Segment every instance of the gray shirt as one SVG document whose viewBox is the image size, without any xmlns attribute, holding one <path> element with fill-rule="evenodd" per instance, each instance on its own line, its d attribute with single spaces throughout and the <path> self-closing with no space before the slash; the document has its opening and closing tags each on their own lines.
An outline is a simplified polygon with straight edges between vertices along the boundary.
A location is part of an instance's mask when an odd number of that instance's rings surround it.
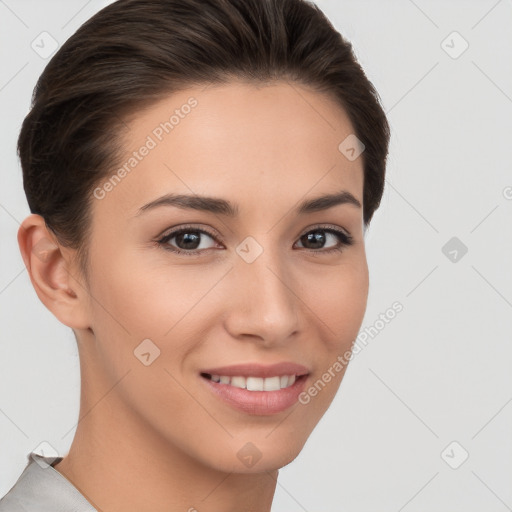
<svg viewBox="0 0 512 512">
<path fill-rule="evenodd" d="M 14 485 L 0 501 L 0 512 L 98 512 L 76 488 L 76 487 L 52 466 L 63 458 L 47 457 L 31 452 L 26 456 L 29 462 Z"/>
</svg>

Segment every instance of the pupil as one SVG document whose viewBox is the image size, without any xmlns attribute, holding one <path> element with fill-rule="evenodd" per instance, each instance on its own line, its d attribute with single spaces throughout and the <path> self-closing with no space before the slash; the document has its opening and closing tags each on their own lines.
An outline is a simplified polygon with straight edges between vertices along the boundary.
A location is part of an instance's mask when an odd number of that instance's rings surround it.
<svg viewBox="0 0 512 512">
<path fill-rule="evenodd" d="M 314 247 L 312 248 L 320 248 L 316 246 L 315 247 L 315 243 L 318 243 L 320 247 L 325 243 L 325 235 L 324 233 L 320 231 L 315 231 L 317 232 L 310 233 L 306 235 L 306 237 L 309 241 L 313 242 Z"/>
<path fill-rule="evenodd" d="M 182 248 L 189 249 L 196 249 L 199 245 L 199 236 L 196 234 L 185 233 L 177 235 L 176 240 L 179 246 L 183 243 L 186 246 Z M 191 242 L 192 246 L 189 246 Z"/>
</svg>

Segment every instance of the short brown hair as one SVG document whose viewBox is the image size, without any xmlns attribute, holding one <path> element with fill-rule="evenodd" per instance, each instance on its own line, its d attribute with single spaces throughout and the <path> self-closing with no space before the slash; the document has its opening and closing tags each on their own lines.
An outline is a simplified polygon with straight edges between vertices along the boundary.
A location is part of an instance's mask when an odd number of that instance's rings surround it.
<svg viewBox="0 0 512 512">
<path fill-rule="evenodd" d="M 82 25 L 62 46 L 49 62 L 39 79 L 33 93 L 31 110 L 23 122 L 18 141 L 18 151 L 22 166 L 24 188 L 31 212 L 40 214 L 62 245 L 76 249 L 81 270 L 87 277 L 87 252 L 91 223 L 91 190 L 106 177 L 120 155 L 119 128 L 123 116 L 134 113 L 143 106 L 191 85 L 228 82 L 232 77 L 255 83 L 283 79 L 302 84 L 329 95 L 345 109 L 357 136 L 366 147 L 362 155 L 364 168 L 363 219 L 366 227 L 380 203 L 383 192 L 390 131 L 378 94 L 356 59 L 350 42 L 346 41 L 314 3 L 306 0 L 119 0 L 104 8 Z"/>
</svg>

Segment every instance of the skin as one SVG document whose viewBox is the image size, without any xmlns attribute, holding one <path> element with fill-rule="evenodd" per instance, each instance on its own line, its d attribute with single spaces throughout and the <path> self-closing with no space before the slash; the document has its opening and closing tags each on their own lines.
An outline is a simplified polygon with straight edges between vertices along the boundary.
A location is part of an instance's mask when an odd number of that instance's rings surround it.
<svg viewBox="0 0 512 512">
<path fill-rule="evenodd" d="M 338 150 L 338 144 L 355 131 L 343 109 L 329 97 L 307 88 L 282 81 L 260 87 L 241 82 L 192 88 L 176 93 L 132 116 L 122 140 L 128 158 L 164 119 L 193 96 L 199 103 L 124 179 L 100 200 L 94 199 L 89 281 L 79 274 L 72 249 L 60 246 L 39 215 L 29 215 L 17 234 L 21 252 L 39 298 L 60 321 L 74 330 L 78 344 L 82 378 L 80 418 L 69 453 L 56 467 L 99 511 L 270 511 L 279 469 L 294 460 L 335 396 L 345 372 L 346 366 L 306 405 L 299 403 L 280 413 L 264 416 L 239 412 L 211 393 L 198 374 L 201 369 L 247 362 L 272 363 L 292 360 L 310 369 L 306 390 L 353 344 L 362 323 L 368 297 L 368 277 L 362 208 L 347 203 L 300 217 L 292 211 L 299 201 L 346 189 L 363 204 L 363 158 L 350 161 Z M 214 196 L 239 204 L 238 218 L 163 205 L 137 216 L 138 208 L 168 192 Z M 170 252 L 154 241 L 172 228 L 188 224 L 214 232 L 215 239 L 201 233 L 201 255 L 193 257 Z M 340 244 L 336 237 L 325 232 L 324 246 L 311 244 L 302 236 L 327 223 L 351 234 L 354 244 L 330 253 L 321 252 Z M 160 350 L 160 355 L 147 367 L 133 353 L 142 340 L 149 338 Z M 250 265 L 235 250 L 248 236 L 253 237 L 264 250 Z M 236 455 L 250 441 L 263 456 L 253 467 L 246 467 Z M 46 258 L 39 258 L 34 247 L 45 238 L 55 242 Z M 187 249 L 174 238 L 167 245 Z"/>
</svg>

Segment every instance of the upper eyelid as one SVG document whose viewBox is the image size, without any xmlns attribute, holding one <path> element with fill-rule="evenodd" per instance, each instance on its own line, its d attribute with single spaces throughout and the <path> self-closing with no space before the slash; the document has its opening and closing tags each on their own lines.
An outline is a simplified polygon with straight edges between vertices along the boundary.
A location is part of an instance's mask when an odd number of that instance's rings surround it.
<svg viewBox="0 0 512 512">
<path fill-rule="evenodd" d="M 189 230 L 190 231 L 197 231 L 208 235 L 213 238 L 217 238 L 222 242 L 222 237 L 215 233 L 211 232 L 207 229 L 200 227 L 192 225 L 183 225 L 185 226 L 180 226 L 172 228 L 168 231 L 167 230 L 157 237 L 158 240 L 171 237 L 171 238 L 175 236 L 181 232 Z"/>
</svg>

